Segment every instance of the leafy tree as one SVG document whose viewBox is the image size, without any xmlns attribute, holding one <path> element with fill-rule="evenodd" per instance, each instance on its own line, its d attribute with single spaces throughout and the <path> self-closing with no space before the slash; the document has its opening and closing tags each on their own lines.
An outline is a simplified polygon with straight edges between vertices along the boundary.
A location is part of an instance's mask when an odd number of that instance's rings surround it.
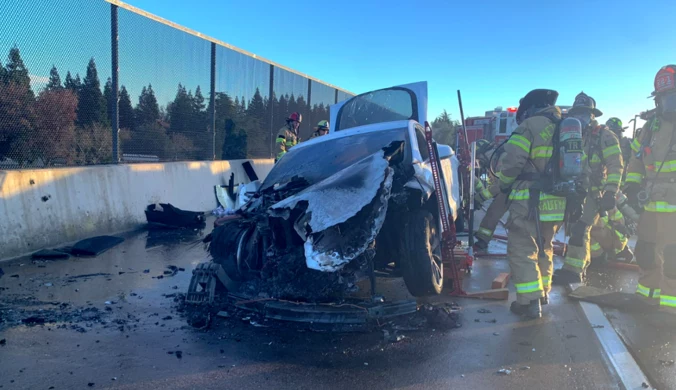
<svg viewBox="0 0 676 390">
<path fill-rule="evenodd" d="M 444 109 L 442 113 L 432 122 L 432 127 L 434 134 L 435 140 L 440 143 L 455 146 L 456 142 L 456 127 L 461 124 L 458 121 L 452 120 L 450 114 Z"/>
<path fill-rule="evenodd" d="M 149 84 L 147 88 L 143 87 L 142 91 L 139 97 L 139 102 L 135 110 L 135 126 L 139 127 L 143 125 L 155 123 L 160 119 L 160 109 L 151 84 Z"/>
<path fill-rule="evenodd" d="M 222 148 L 222 160 L 247 159 L 247 133 L 236 128 L 235 122 L 231 119 L 227 119 L 225 122 L 225 136 Z"/>
<path fill-rule="evenodd" d="M 83 126 L 88 126 L 95 123 L 99 123 L 104 125 L 109 124 L 107 112 L 107 103 L 101 90 L 98 75 L 94 58 L 91 58 L 87 67 L 86 76 L 82 84 L 79 95 L 78 108 L 78 125 Z"/>
<path fill-rule="evenodd" d="M 56 89 L 45 89 L 38 96 L 35 103 L 35 116 L 33 130 L 29 141 L 30 149 L 34 156 L 42 159 L 46 165 L 52 165 L 55 159 L 61 159 L 63 163 L 72 164 L 75 160 L 75 126 L 77 102 L 77 97 L 72 91 L 62 88 Z"/>
<path fill-rule="evenodd" d="M 98 123 L 94 123 L 81 127 L 76 127 L 75 132 L 75 161 L 77 165 L 83 165 L 104 164 L 112 162 L 113 158 L 112 153 L 112 131 L 110 127 L 104 124 Z"/>
<path fill-rule="evenodd" d="M 30 148 L 28 144 L 34 121 L 34 116 L 32 102 L 29 98 L 29 91 L 31 90 L 24 85 L 12 82 L 0 83 L 0 157 L 8 157 L 22 164 L 29 160 L 30 156 Z"/>
<path fill-rule="evenodd" d="M 51 91 L 56 90 L 62 89 L 63 87 L 61 83 L 61 82 L 60 76 L 57 69 L 53 64 L 53 66 L 50 71 L 49 81 L 46 87 L 46 89 Z"/>
<path fill-rule="evenodd" d="M 119 129 L 134 129 L 134 111 L 132 107 L 130 96 L 125 86 L 123 85 L 119 93 L 118 113 L 119 117 Z"/>
</svg>

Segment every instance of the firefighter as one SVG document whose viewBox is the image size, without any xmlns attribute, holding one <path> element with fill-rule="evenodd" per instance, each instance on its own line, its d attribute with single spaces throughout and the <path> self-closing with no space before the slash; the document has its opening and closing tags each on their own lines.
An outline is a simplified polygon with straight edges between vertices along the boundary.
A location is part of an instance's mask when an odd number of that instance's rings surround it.
<svg viewBox="0 0 676 390">
<path fill-rule="evenodd" d="M 561 111 L 555 104 L 559 92 L 543 89 L 537 89 L 528 93 L 520 102 L 516 118 L 519 125 L 514 131 L 505 145 L 499 161 L 497 175 L 501 192 L 507 194 L 510 201 L 509 208 L 507 253 L 510 264 L 512 278 L 517 291 L 517 300 L 511 304 L 510 310 L 516 314 L 538 319 L 542 314 L 541 304 L 547 303 L 546 298 L 553 266 L 552 260 L 553 254 L 552 239 L 563 222 L 566 202 L 565 198 L 548 195 L 540 192 L 536 184 L 541 180 L 553 150 L 553 139 L 558 123 L 561 119 Z"/>
<path fill-rule="evenodd" d="M 328 134 L 329 130 L 329 122 L 326 120 L 321 120 L 314 129 L 314 131 L 310 139 L 311 139 Z"/>
<path fill-rule="evenodd" d="M 477 199 L 477 209 L 481 208 L 482 204 L 490 199 L 494 198 L 485 213 L 484 217 L 481 222 L 479 228 L 475 234 L 476 241 L 474 246 L 478 250 L 486 250 L 498 224 L 508 208 L 507 198 L 507 194 L 501 192 L 499 188 L 498 180 L 490 174 L 488 186 L 480 180 L 476 180 L 475 195 L 475 199 Z M 477 142 L 477 157 L 482 171 L 486 171 L 490 172 L 490 166 L 491 160 L 497 158 L 502 151 L 502 148 L 496 149 L 493 144 L 486 140 L 482 139 Z M 494 152 L 498 155 L 493 156 Z"/>
<path fill-rule="evenodd" d="M 624 131 L 629 127 L 623 127 L 620 119 L 616 117 L 613 117 L 606 121 L 606 125 L 610 130 L 614 132 L 620 141 L 620 147 L 622 152 L 623 162 L 627 164 L 630 159 L 631 155 L 631 140 L 627 137 L 623 136 Z M 626 179 L 626 164 L 623 173 L 622 182 Z"/>
<path fill-rule="evenodd" d="M 293 112 L 286 118 L 286 125 L 279 130 L 276 141 L 277 151 L 275 162 L 279 160 L 283 155 L 287 153 L 290 148 L 298 144 L 300 140 L 298 129 L 302 120 L 302 115 L 297 112 Z"/>
<path fill-rule="evenodd" d="M 582 282 L 586 269 L 590 262 L 590 233 L 600 214 L 606 214 L 616 208 L 616 197 L 621 179 L 623 167 L 622 157 L 618 138 L 605 126 L 599 126 L 595 118 L 603 114 L 596 106 L 595 100 L 581 91 L 576 97 L 573 105 L 569 111 L 568 115 L 581 121 L 583 130 L 583 147 L 584 153 L 583 162 L 587 185 L 587 194 L 580 219 L 571 226 L 569 240 L 563 267 L 555 272 L 553 282 L 564 285 Z"/>
<path fill-rule="evenodd" d="M 659 311 L 656 315 L 657 325 L 673 327 L 676 323 L 676 233 L 676 136 L 676 65 L 667 65 L 659 70 L 654 81 L 655 90 L 652 94 L 657 108 L 654 115 L 648 119 L 639 135 L 636 149 L 638 150 L 632 157 L 628 169 L 625 192 L 631 203 L 643 206 L 644 210 L 640 217 L 638 228 L 638 239 L 635 249 L 635 256 L 641 270 L 636 293 L 645 298 L 646 302 L 659 306 Z"/>
<path fill-rule="evenodd" d="M 624 257 L 625 261 L 630 262 L 633 258 L 633 254 L 628 246 L 628 231 L 625 225 L 625 220 L 623 215 L 616 207 L 606 215 L 598 219 L 591 229 L 590 238 L 590 267 L 598 267 L 604 265 L 611 259 L 616 259 L 620 256 Z"/>
</svg>

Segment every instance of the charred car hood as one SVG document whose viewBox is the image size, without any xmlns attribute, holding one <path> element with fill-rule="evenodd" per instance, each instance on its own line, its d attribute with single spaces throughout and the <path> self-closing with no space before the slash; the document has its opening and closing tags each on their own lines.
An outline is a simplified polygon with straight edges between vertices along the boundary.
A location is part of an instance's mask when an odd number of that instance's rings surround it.
<svg viewBox="0 0 676 390">
<path fill-rule="evenodd" d="M 304 249 L 307 267 L 311 269 L 327 272 L 339 271 L 343 266 L 364 253 L 374 241 L 384 221 L 391 192 L 394 171 L 390 166 L 388 153 L 384 150 L 380 150 L 291 196 L 271 206 L 268 210 L 269 216 L 282 218 L 288 220 L 294 214 L 293 228 L 305 242 Z"/>
</svg>

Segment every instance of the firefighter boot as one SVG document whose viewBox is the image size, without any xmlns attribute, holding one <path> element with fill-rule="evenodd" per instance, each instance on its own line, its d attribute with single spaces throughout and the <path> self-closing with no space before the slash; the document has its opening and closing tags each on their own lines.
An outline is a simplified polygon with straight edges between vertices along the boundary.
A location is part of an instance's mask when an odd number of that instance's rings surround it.
<svg viewBox="0 0 676 390">
<path fill-rule="evenodd" d="M 540 301 L 541 305 L 548 305 L 549 303 L 549 294 L 550 293 L 546 292 L 544 293 L 544 297 L 540 298 Z"/>
<path fill-rule="evenodd" d="M 534 319 L 541 318 L 542 316 L 541 302 L 539 298 L 534 300 L 531 300 L 529 304 L 522 305 L 515 301 L 511 303 L 510 310 L 515 314 L 521 316 L 525 316 Z"/>
<path fill-rule="evenodd" d="M 622 261 L 626 263 L 633 263 L 635 262 L 634 255 L 633 251 L 631 249 L 627 244 L 624 249 L 615 256 L 618 261 Z"/>
<path fill-rule="evenodd" d="M 559 269 L 554 272 L 552 279 L 553 284 L 565 286 L 569 284 L 582 283 L 583 279 L 582 275 L 566 269 Z"/>
<path fill-rule="evenodd" d="M 591 258 L 590 266 L 587 268 L 597 270 L 604 268 L 607 264 L 608 262 L 608 254 L 604 251 L 601 255 L 594 257 Z"/>
<path fill-rule="evenodd" d="M 479 235 L 475 235 L 475 239 L 474 248 L 477 251 L 482 252 L 486 252 L 488 248 L 489 244 L 489 242 L 485 240 L 481 237 Z"/>
</svg>

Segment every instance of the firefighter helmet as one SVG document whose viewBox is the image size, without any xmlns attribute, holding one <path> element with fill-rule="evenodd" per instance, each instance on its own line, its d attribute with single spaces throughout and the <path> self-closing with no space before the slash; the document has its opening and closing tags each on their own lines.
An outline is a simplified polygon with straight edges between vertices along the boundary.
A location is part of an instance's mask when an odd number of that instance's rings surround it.
<svg viewBox="0 0 676 390">
<path fill-rule="evenodd" d="M 555 105 L 559 94 L 557 91 L 546 89 L 536 89 L 531 91 L 522 98 L 516 115 L 517 124 L 521 124 L 527 117 L 526 112 L 531 108 L 543 108 Z"/>
<path fill-rule="evenodd" d="M 479 155 L 483 154 L 490 150 L 492 146 L 491 142 L 485 139 L 480 139 L 476 141 L 476 154 Z"/>
<path fill-rule="evenodd" d="M 322 130 L 329 131 L 329 123 L 327 120 L 323 120 L 319 122 L 315 128 L 315 130 Z"/>
<path fill-rule="evenodd" d="M 662 95 L 667 93 L 676 91 L 676 82 L 675 78 L 676 74 L 676 65 L 666 65 L 659 70 L 655 77 L 654 82 L 654 90 L 651 95 L 654 96 Z"/>
<path fill-rule="evenodd" d="M 622 126 L 622 122 L 619 118 L 615 117 L 611 117 L 606 123 L 606 125 L 608 128 L 619 136 L 622 132 L 623 133 L 626 128 Z"/>
<path fill-rule="evenodd" d="M 302 116 L 301 114 L 297 112 L 294 112 L 290 114 L 286 120 L 287 122 L 296 121 L 300 123 L 302 122 Z"/>
<path fill-rule="evenodd" d="M 578 112 L 585 111 L 589 112 L 590 110 L 594 115 L 595 117 L 599 117 L 604 114 L 596 107 L 596 101 L 591 97 L 583 92 L 582 92 L 576 96 L 573 106 L 569 109 L 568 114 L 570 115 Z"/>
</svg>

